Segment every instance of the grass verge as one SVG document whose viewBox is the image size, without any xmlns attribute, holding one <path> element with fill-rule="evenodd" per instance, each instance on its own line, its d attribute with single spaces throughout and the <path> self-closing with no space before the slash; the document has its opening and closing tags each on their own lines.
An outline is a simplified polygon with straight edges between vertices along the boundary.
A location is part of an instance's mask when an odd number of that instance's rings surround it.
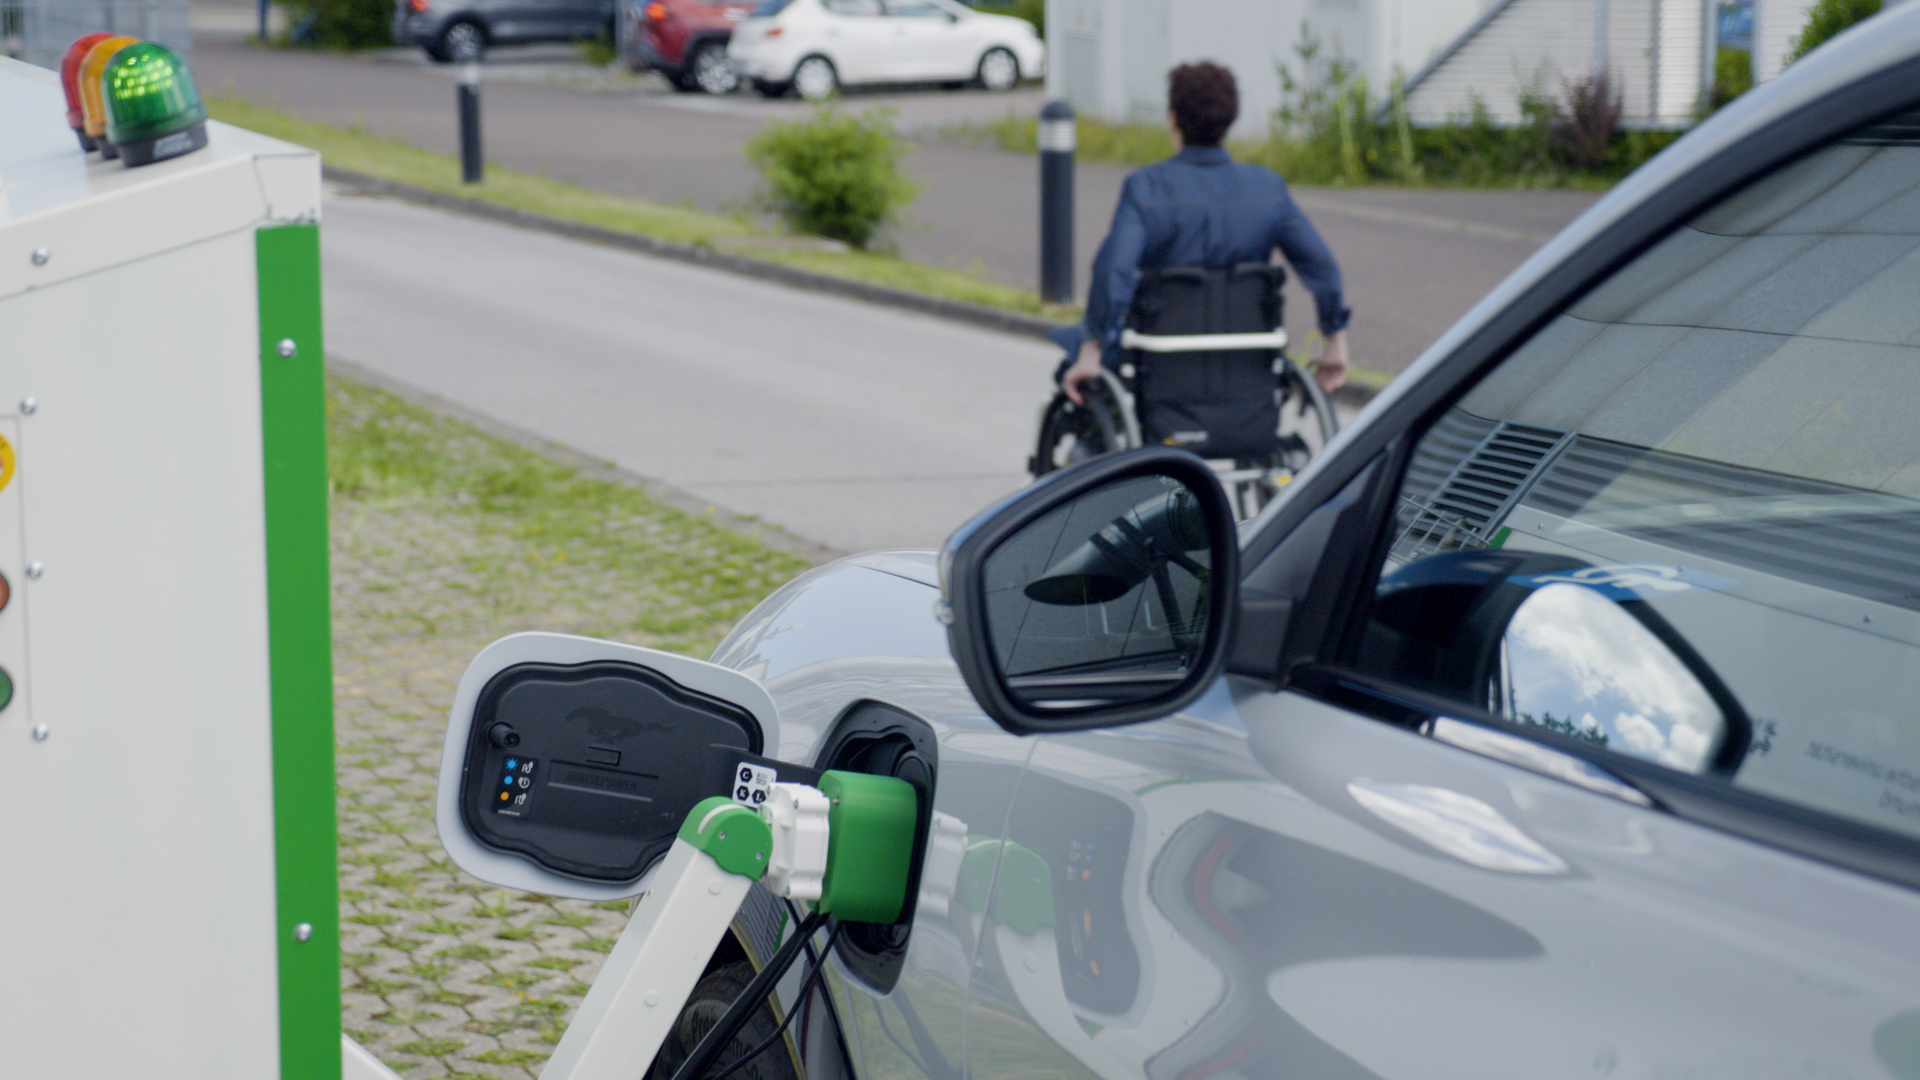
<svg viewBox="0 0 1920 1080">
<path fill-rule="evenodd" d="M 491 165 L 482 184 L 462 184 L 457 159 L 351 127 L 342 128 L 303 119 L 232 96 L 216 96 L 207 102 L 215 119 L 314 149 L 332 166 L 453 196 L 487 201 L 505 207 L 685 245 L 712 246 L 727 237 L 773 235 L 750 220 L 611 194 Z M 881 252 L 757 251 L 751 257 L 846 279 L 989 307 L 1068 320 L 1078 317 L 1078 309 L 1042 303 L 1036 293 L 990 281 L 979 275 L 923 264 Z"/>
<path fill-rule="evenodd" d="M 328 378 L 337 765 L 344 1025 L 353 1037 L 406 1077 L 491 1077 L 535 1080 L 627 920 L 625 902 L 589 903 L 500 890 L 462 874 L 446 857 L 435 830 L 433 802 L 448 704 L 468 659 L 504 632 L 533 629 L 591 635 L 705 656 L 741 614 L 806 564 L 695 515 L 664 507 L 633 488 L 597 480 L 352 380 Z"/>
</svg>

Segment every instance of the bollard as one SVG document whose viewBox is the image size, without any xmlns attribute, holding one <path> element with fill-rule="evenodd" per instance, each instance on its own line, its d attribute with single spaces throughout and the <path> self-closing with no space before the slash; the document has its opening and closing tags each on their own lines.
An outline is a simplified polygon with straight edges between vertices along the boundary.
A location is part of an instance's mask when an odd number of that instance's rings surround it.
<svg viewBox="0 0 1920 1080">
<path fill-rule="evenodd" d="M 468 61 L 461 66 L 457 93 L 458 97 L 462 177 L 464 183 L 478 183 L 482 181 L 483 165 L 480 126 L 480 62 Z"/>
<path fill-rule="evenodd" d="M 1042 110 L 1038 128 L 1038 144 L 1040 163 L 1040 290 L 1043 301 L 1070 305 L 1074 299 L 1073 270 L 1073 173 L 1076 138 L 1075 114 L 1068 102 L 1056 100 L 1047 103 Z"/>
<path fill-rule="evenodd" d="M 258 40 L 263 43 L 268 42 L 269 28 L 269 0 L 260 0 L 258 7 Z"/>
</svg>

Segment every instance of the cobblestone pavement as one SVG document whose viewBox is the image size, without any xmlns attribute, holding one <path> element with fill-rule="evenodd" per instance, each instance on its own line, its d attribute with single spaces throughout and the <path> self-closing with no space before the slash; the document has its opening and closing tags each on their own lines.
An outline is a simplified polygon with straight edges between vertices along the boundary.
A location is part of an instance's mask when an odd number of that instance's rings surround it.
<svg viewBox="0 0 1920 1080">
<path fill-rule="evenodd" d="M 625 902 L 586 903 L 510 892 L 480 883 L 455 869 L 437 841 L 432 805 L 448 704 L 471 655 L 505 632 L 530 629 L 583 633 L 704 655 L 747 605 L 804 565 L 788 555 L 746 551 L 748 573 L 738 588 L 714 593 L 713 579 L 734 574 L 743 554 L 736 539 L 703 575 L 700 545 L 716 545 L 717 529 L 626 490 L 600 494 L 621 516 L 606 524 L 632 558 L 609 560 L 529 534 L 526 506 L 485 506 L 463 492 L 431 491 L 379 495 L 335 493 L 332 519 L 336 714 L 344 1019 L 349 1034 L 407 1077 L 536 1077 L 626 921 Z M 336 462 L 364 463 L 365 454 L 342 453 L 340 413 L 351 413 L 361 432 L 398 424 L 426 432 L 429 453 L 479 454 L 524 469 L 530 454 L 337 379 L 329 389 Z M 400 446 L 414 469 L 422 466 L 418 444 Z M 495 477 L 498 462 L 472 472 Z"/>
</svg>

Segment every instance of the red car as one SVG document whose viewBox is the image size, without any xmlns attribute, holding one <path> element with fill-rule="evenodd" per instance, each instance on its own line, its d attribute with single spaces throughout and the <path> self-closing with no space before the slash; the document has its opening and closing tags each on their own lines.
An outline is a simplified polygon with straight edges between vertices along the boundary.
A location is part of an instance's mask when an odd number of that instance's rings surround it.
<svg viewBox="0 0 1920 1080">
<path fill-rule="evenodd" d="M 751 0 L 621 0 L 616 21 L 617 42 L 621 57 L 633 71 L 660 70 L 679 90 L 723 94 L 736 90 L 740 79 L 727 60 L 727 46 L 734 27 L 748 16 L 756 4 Z"/>
</svg>

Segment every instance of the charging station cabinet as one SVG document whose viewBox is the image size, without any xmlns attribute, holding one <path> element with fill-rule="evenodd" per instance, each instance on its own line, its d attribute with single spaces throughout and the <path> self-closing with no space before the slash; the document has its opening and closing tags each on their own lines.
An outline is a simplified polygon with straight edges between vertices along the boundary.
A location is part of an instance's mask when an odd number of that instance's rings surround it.
<svg viewBox="0 0 1920 1080">
<path fill-rule="evenodd" d="M 0 752 L 9 812 L 0 828 L 0 1031 L 5 1076 L 339 1079 L 342 1067 L 319 252 L 320 162 L 313 152 L 212 122 L 209 147 L 138 169 L 83 153 L 67 124 L 58 74 L 0 58 L 0 579 Z M 348 1076 L 366 1068 L 348 1048 Z"/>
</svg>

